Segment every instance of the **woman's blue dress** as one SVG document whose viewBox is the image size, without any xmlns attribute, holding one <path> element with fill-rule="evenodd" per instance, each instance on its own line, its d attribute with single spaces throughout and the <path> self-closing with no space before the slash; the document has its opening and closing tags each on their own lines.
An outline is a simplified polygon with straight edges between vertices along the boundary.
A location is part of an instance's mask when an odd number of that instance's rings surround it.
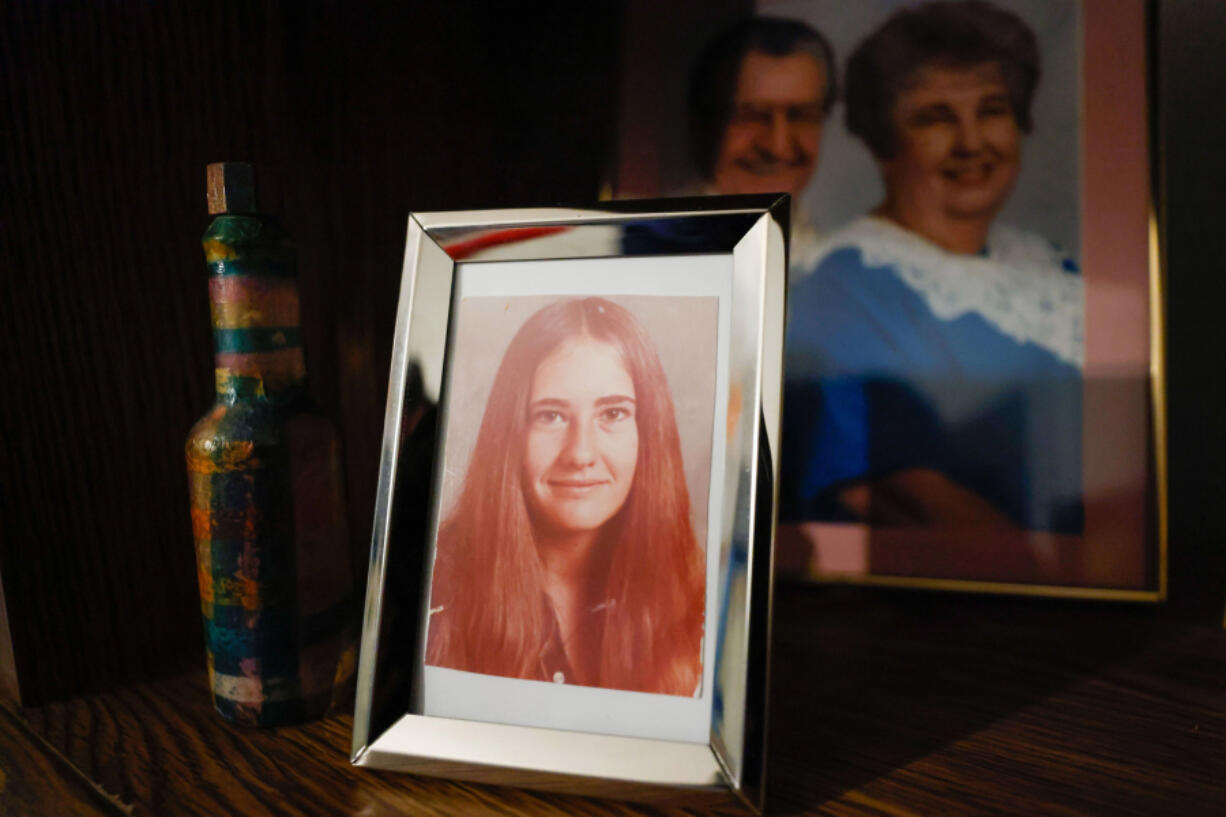
<svg viewBox="0 0 1226 817">
<path fill-rule="evenodd" d="M 934 469 L 982 498 L 1023 528 L 1073 534 L 1082 533 L 1082 284 L 1076 265 L 1041 238 L 1002 226 L 993 229 L 984 252 L 974 257 L 951 254 L 884 220 L 867 216 L 829 237 L 813 273 L 791 285 L 786 351 L 781 517 L 784 522 L 851 520 L 836 496 L 847 485 L 912 468 Z"/>
</svg>

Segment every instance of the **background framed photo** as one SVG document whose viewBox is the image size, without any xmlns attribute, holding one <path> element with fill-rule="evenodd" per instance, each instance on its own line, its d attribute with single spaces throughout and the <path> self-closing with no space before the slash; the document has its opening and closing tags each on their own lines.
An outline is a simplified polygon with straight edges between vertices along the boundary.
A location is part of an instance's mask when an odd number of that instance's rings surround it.
<svg viewBox="0 0 1226 817">
<path fill-rule="evenodd" d="M 685 26 L 694 36 L 666 49 L 668 35 L 643 29 L 644 15 L 630 15 L 621 146 L 612 185 L 617 196 L 650 193 L 654 186 L 708 193 L 786 191 L 793 195 L 780 526 L 781 561 L 795 574 L 820 580 L 1154 601 L 1166 590 L 1166 498 L 1161 254 L 1150 102 L 1149 6 L 1142 0 L 998 0 L 948 4 L 889 0 L 851 5 L 825 0 L 765 0 L 743 14 Z M 672 52 L 674 79 L 647 84 L 636 54 Z"/>
<path fill-rule="evenodd" d="M 410 219 L 394 354 L 359 676 L 352 759 L 356 765 L 655 800 L 706 794 L 760 808 L 778 431 L 781 388 L 786 197 L 742 197 L 616 205 L 600 211 L 560 209 L 418 214 Z"/>
</svg>

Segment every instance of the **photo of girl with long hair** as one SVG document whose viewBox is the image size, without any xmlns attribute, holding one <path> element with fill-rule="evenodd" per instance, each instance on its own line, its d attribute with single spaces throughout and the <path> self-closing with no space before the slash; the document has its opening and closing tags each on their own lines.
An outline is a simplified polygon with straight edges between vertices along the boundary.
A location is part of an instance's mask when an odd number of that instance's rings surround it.
<svg viewBox="0 0 1226 817">
<path fill-rule="evenodd" d="M 641 321 L 626 307 L 600 296 L 559 298 L 536 310 L 515 332 L 495 372 L 465 470 L 448 455 L 446 470 L 455 472 L 452 489 L 443 484 L 425 661 L 432 666 L 496 676 L 693 697 L 701 688 L 705 594 L 705 558 L 691 512 L 706 513 L 688 485 L 673 395 L 655 343 Z M 714 298 L 659 298 L 697 303 L 700 308 L 714 307 Z M 713 385 L 707 398 L 707 445 L 709 449 Z M 446 447 L 464 430 L 447 431 Z M 714 343 L 707 368 L 714 370 Z M 447 423 L 456 427 L 456 408 Z"/>
</svg>

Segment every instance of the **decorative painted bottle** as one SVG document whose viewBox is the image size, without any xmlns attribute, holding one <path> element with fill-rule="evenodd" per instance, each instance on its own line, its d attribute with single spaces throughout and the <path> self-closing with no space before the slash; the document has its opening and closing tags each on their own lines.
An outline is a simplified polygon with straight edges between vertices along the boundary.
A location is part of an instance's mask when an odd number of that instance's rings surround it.
<svg viewBox="0 0 1226 817">
<path fill-rule="evenodd" d="M 353 674 L 355 652 L 352 568 L 347 539 L 338 435 L 308 395 L 300 330 L 296 248 L 282 225 L 261 210 L 253 167 L 242 163 L 219 163 L 208 166 L 208 202 L 213 219 L 202 239 L 208 269 L 215 351 L 216 402 L 190 431 L 185 447 L 210 685 L 216 710 L 226 719 L 255 726 L 276 726 L 320 717 Z"/>
</svg>

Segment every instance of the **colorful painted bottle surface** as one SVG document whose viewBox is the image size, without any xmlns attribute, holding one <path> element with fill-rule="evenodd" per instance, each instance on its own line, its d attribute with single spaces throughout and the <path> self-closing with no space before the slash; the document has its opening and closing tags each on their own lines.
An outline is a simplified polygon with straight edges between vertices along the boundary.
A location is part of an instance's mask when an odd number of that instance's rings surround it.
<svg viewBox="0 0 1226 817">
<path fill-rule="evenodd" d="M 215 351 L 216 403 L 192 428 L 185 446 L 210 684 L 216 710 L 228 720 L 258 726 L 274 726 L 320 717 L 353 674 L 355 651 L 352 567 L 348 548 L 338 434 L 309 398 L 300 332 L 296 247 L 277 220 L 260 212 L 252 166 L 240 163 L 220 163 L 208 166 L 210 214 L 216 215 L 202 238 L 209 276 Z"/>
</svg>

